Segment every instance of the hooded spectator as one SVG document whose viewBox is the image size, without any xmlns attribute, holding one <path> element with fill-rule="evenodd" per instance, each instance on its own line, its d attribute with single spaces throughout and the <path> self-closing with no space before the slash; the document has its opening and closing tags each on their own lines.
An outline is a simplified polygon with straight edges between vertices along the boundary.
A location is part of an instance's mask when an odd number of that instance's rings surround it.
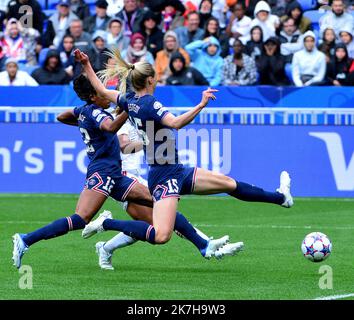
<svg viewBox="0 0 354 320">
<path fill-rule="evenodd" d="M 179 51 L 184 57 L 188 67 L 190 63 L 190 58 L 188 54 L 184 49 L 180 47 L 177 36 L 175 32 L 170 30 L 165 33 L 163 40 L 164 46 L 163 50 L 159 51 L 156 56 L 155 65 L 158 80 L 160 84 L 165 84 L 167 77 L 171 75 L 169 68 L 170 58 L 173 53 Z"/>
<path fill-rule="evenodd" d="M 318 47 L 318 49 L 326 55 L 326 59 L 327 63 L 330 61 L 334 54 L 334 52 L 336 41 L 336 36 L 335 32 L 333 28 L 327 27 L 329 28 L 324 29 L 323 33 L 322 38 Z"/>
<path fill-rule="evenodd" d="M 151 53 L 147 50 L 146 45 L 146 41 L 144 37 L 139 33 L 134 33 L 131 38 L 131 40 L 129 45 L 127 49 L 122 52 L 122 58 L 129 63 L 133 64 L 134 63 L 141 61 L 146 61 L 152 64 L 153 66 L 154 62 L 154 59 Z"/>
<path fill-rule="evenodd" d="M 102 30 L 98 30 L 93 34 L 92 39 L 93 57 L 91 63 L 95 71 L 99 71 L 103 69 L 108 60 L 108 55 L 106 54 L 110 51 L 106 48 L 107 39 L 106 41 L 106 33 Z"/>
<path fill-rule="evenodd" d="M 261 27 L 257 26 L 256 26 L 251 29 L 250 33 L 250 37 L 251 39 L 246 43 L 245 52 L 248 55 L 256 61 L 257 61 L 258 57 L 261 55 L 263 46 L 263 32 Z"/>
<path fill-rule="evenodd" d="M 26 72 L 19 70 L 18 64 L 16 60 L 17 59 L 10 58 L 6 60 L 5 64 L 6 70 L 2 72 L 0 72 L 0 86 L 38 86 L 38 83 Z"/>
<path fill-rule="evenodd" d="M 244 4 L 241 2 L 234 5 L 232 15 L 231 15 L 229 23 L 226 29 L 226 33 L 230 37 L 232 37 L 236 39 L 239 39 L 245 44 L 250 37 L 250 28 L 252 20 L 251 18 L 245 15 L 245 8 Z"/>
<path fill-rule="evenodd" d="M 323 33 L 323 30 L 329 27 L 333 28 L 338 37 L 340 31 L 345 29 L 353 31 L 354 23 L 353 18 L 351 14 L 345 12 L 345 8 L 343 0 L 333 0 L 332 5 L 332 11 L 328 12 L 323 16 L 321 18 L 319 22 L 320 26 L 320 29 Z"/>
<path fill-rule="evenodd" d="M 118 49 L 122 51 L 129 45 L 130 39 L 129 37 L 124 36 L 124 32 L 123 27 L 124 22 L 119 18 L 117 17 L 113 17 L 108 24 L 107 37 L 107 46 L 110 48 L 114 49 Z"/>
<path fill-rule="evenodd" d="M 324 80 L 326 71 L 326 60 L 325 55 L 316 48 L 316 38 L 315 34 L 311 31 L 307 31 L 303 37 L 304 44 L 304 48 L 294 54 L 292 64 L 292 74 L 293 80 L 296 86 L 322 85 Z"/>
<path fill-rule="evenodd" d="M 224 61 L 220 55 L 221 53 L 220 42 L 214 37 L 212 36 L 203 40 L 198 40 L 188 44 L 185 48 L 190 56 L 192 63 L 193 67 L 199 70 L 205 77 L 211 86 L 217 86 L 221 84 L 222 78 L 222 69 Z"/>
<path fill-rule="evenodd" d="M 311 30 L 311 21 L 307 18 L 303 16 L 303 10 L 300 4 L 296 1 L 291 1 L 287 7 L 287 16 L 293 18 L 297 27 L 301 34 L 303 34 L 307 31 Z"/>
<path fill-rule="evenodd" d="M 134 33 L 140 32 L 140 29 L 141 21 L 143 17 L 143 11 L 138 5 L 138 0 L 124 0 L 124 5 L 123 9 L 119 12 L 117 13 L 116 17 L 120 18 L 124 23 L 124 28 L 123 26 L 124 34 L 125 36 L 130 37 Z"/>
<path fill-rule="evenodd" d="M 91 16 L 88 17 L 84 19 L 83 24 L 84 31 L 89 33 L 92 34 L 96 31 L 99 30 L 106 30 L 109 22 L 110 18 L 107 14 L 107 10 L 108 4 L 106 0 L 97 0 L 95 3 L 95 15 Z"/>
<path fill-rule="evenodd" d="M 346 45 L 349 57 L 352 58 L 354 58 L 354 48 L 353 33 L 352 29 L 351 29 L 348 27 L 344 27 L 340 30 L 339 35 L 339 37 L 341 41 L 342 42 Z"/>
<path fill-rule="evenodd" d="M 281 54 L 280 43 L 279 39 L 275 37 L 272 37 L 265 41 L 262 54 L 257 62 L 259 74 L 259 84 L 264 85 L 273 85 L 280 86 L 289 85 L 290 82 L 286 75 L 285 70 L 286 58 Z"/>
<path fill-rule="evenodd" d="M 215 37 L 220 42 L 221 50 L 221 54 L 220 54 L 222 58 L 226 57 L 229 53 L 229 38 L 225 33 L 221 32 L 219 24 L 219 22 L 216 18 L 212 17 L 206 22 L 205 26 L 203 39 L 207 38 L 211 36 Z"/>
<path fill-rule="evenodd" d="M 263 39 L 265 42 L 268 38 L 276 35 L 276 30 L 279 26 L 280 22 L 278 17 L 274 15 L 271 14 L 271 10 L 269 4 L 264 1 L 260 1 L 256 4 L 254 14 L 255 18 L 252 21 L 250 27 L 251 28 L 255 26 L 259 26 L 262 28 L 263 34 Z"/>
<path fill-rule="evenodd" d="M 159 25 L 161 20 L 159 16 L 152 12 L 153 11 L 148 10 L 144 14 L 141 24 L 141 34 L 145 37 L 146 41 L 146 45 L 148 50 L 153 56 L 155 59 L 157 52 L 163 49 L 163 36 L 164 36 L 163 32 L 159 29 L 158 25 Z"/>
<path fill-rule="evenodd" d="M 209 83 L 201 73 L 195 68 L 186 66 L 186 62 L 184 57 L 181 53 L 177 51 L 177 52 L 173 53 L 171 57 L 170 64 L 169 66 L 172 74 L 167 78 L 166 85 L 204 85 L 208 87 Z"/>
<path fill-rule="evenodd" d="M 286 17 L 282 22 L 279 37 L 281 44 L 281 53 L 285 58 L 287 63 L 291 63 L 292 59 L 294 53 L 302 49 L 303 45 L 302 36 L 295 23 L 294 18 Z"/>
<path fill-rule="evenodd" d="M 43 63 L 41 63 L 41 67 L 37 69 L 32 72 L 32 77 L 41 85 L 57 85 L 68 84 L 71 79 L 65 71 L 62 65 L 58 51 L 53 49 L 43 49 L 43 52 L 46 53 L 44 61 L 39 61 Z"/>
<path fill-rule="evenodd" d="M 223 77 L 222 81 L 223 85 L 251 85 L 256 83 L 257 77 L 257 71 L 255 62 L 253 58 L 244 53 L 244 46 L 240 39 L 236 39 L 233 45 L 233 54 L 232 54 L 225 58 L 223 68 Z"/>
<path fill-rule="evenodd" d="M 212 12 L 213 4 L 212 0 L 202 0 L 200 3 L 198 12 L 199 14 L 200 21 L 199 26 L 199 28 L 204 29 L 205 27 L 206 22 L 212 17 Z"/>
<path fill-rule="evenodd" d="M 187 44 L 197 40 L 201 40 L 204 34 L 204 33 L 203 29 L 199 28 L 200 19 L 198 13 L 196 12 L 190 12 L 187 17 L 187 25 L 185 26 L 178 27 L 175 31 L 178 37 L 179 42 L 181 47 L 185 48 Z"/>
<path fill-rule="evenodd" d="M 7 19 L 14 18 L 18 20 L 19 21 L 23 20 L 25 18 L 24 16 L 28 14 L 29 10 L 24 10 L 20 8 L 24 6 L 29 6 L 32 10 L 33 15 L 32 16 L 33 26 L 31 27 L 35 29 L 40 33 L 42 33 L 43 29 L 43 14 L 42 9 L 39 3 L 35 0 L 11 0 L 13 1 L 9 1 L 7 11 Z"/>
<path fill-rule="evenodd" d="M 337 86 L 353 86 L 354 84 L 353 82 L 354 78 L 354 72 L 349 71 L 353 63 L 353 59 L 349 58 L 346 44 L 340 43 L 335 46 L 335 53 L 331 60 L 327 65 L 327 77 L 329 84 Z"/>
<path fill-rule="evenodd" d="M 88 4 L 83 0 L 70 0 L 71 7 L 71 11 L 81 20 L 83 21 L 85 18 L 90 16 L 90 10 Z"/>
</svg>

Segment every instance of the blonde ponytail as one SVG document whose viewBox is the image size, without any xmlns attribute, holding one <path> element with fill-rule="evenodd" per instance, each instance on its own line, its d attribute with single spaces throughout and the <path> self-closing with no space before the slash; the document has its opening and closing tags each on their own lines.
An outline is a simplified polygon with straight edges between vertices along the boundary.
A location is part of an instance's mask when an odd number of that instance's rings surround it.
<svg viewBox="0 0 354 320">
<path fill-rule="evenodd" d="M 119 90 L 122 94 L 126 94 L 127 85 L 127 81 L 129 77 L 132 85 L 135 90 L 139 90 L 144 89 L 146 85 L 146 81 L 147 77 L 155 77 L 155 72 L 152 65 L 145 61 L 141 61 L 134 64 L 127 63 L 122 57 L 120 51 L 117 49 L 112 49 L 112 51 L 105 53 L 114 60 L 114 64 L 110 65 L 106 64 L 106 68 L 98 72 L 98 75 L 105 86 L 108 81 L 117 77 L 118 77 L 119 81 Z"/>
</svg>

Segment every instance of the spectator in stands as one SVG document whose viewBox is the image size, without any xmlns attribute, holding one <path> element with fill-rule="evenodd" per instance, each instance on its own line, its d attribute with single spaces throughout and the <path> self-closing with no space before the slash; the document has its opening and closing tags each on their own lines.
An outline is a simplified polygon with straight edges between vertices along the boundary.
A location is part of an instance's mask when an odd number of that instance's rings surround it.
<svg viewBox="0 0 354 320">
<path fill-rule="evenodd" d="M 81 66 L 77 63 L 76 62 L 73 55 L 74 47 L 74 38 L 70 35 L 64 35 L 62 43 L 59 48 L 59 52 L 60 58 L 62 65 L 69 77 L 73 78 L 79 74 L 81 70 Z"/>
<path fill-rule="evenodd" d="M 124 36 L 123 26 L 123 22 L 120 18 L 116 17 L 115 17 L 110 20 L 110 21 L 108 25 L 107 36 L 107 44 L 109 48 L 116 48 L 120 50 L 121 51 L 129 45 L 130 39 L 130 38 Z"/>
<path fill-rule="evenodd" d="M 334 50 L 336 42 L 336 36 L 335 32 L 333 28 L 328 27 L 323 31 L 323 35 L 319 45 L 318 49 L 326 55 L 326 60 L 328 64 L 329 62 L 334 55 Z"/>
<path fill-rule="evenodd" d="M 244 46 L 242 42 L 238 39 L 236 39 L 233 45 L 233 53 L 224 59 L 223 70 L 222 85 L 251 85 L 257 82 L 257 71 L 255 62 L 253 58 L 244 53 Z"/>
<path fill-rule="evenodd" d="M 276 30 L 279 26 L 280 22 L 278 17 L 270 13 L 271 11 L 270 7 L 268 3 L 264 1 L 260 1 L 256 4 L 254 13 L 255 17 L 252 21 L 250 27 L 251 28 L 255 26 L 259 26 L 262 28 L 263 34 L 263 39 L 265 42 L 268 38 L 276 35 Z"/>
<path fill-rule="evenodd" d="M 245 44 L 250 37 L 250 27 L 252 20 L 251 18 L 245 15 L 245 8 L 244 4 L 241 2 L 236 4 L 233 8 L 233 12 L 230 18 L 228 25 L 226 29 L 226 34 L 230 37 L 232 37 L 236 39 L 239 39 Z"/>
<path fill-rule="evenodd" d="M 37 69 L 32 72 L 32 76 L 39 84 L 44 85 L 55 85 L 68 84 L 71 79 L 66 72 L 62 66 L 58 51 L 54 49 L 49 49 L 46 55 L 41 67 Z"/>
<path fill-rule="evenodd" d="M 163 49 L 163 38 L 164 34 L 159 28 L 158 26 L 161 20 L 159 16 L 154 13 L 150 10 L 147 10 L 144 14 L 141 24 L 142 35 L 146 38 L 146 44 L 148 51 L 154 56 L 152 57 L 156 58 L 156 53 Z"/>
<path fill-rule="evenodd" d="M 157 75 L 158 80 L 160 84 L 165 84 L 167 78 L 171 75 L 171 71 L 169 70 L 169 66 L 171 55 L 175 52 L 180 52 L 184 57 L 188 67 L 190 63 L 190 58 L 188 54 L 184 49 L 180 47 L 177 36 L 175 32 L 170 30 L 165 33 L 163 41 L 164 45 L 163 50 L 159 51 L 156 56 L 155 64 L 155 68 Z"/>
<path fill-rule="evenodd" d="M 166 85 L 204 85 L 208 87 L 209 83 L 201 73 L 195 68 L 186 66 L 186 62 L 184 57 L 181 53 L 177 51 L 177 52 L 173 53 L 171 57 L 169 68 L 170 68 L 172 74 L 167 78 Z"/>
<path fill-rule="evenodd" d="M 141 32 L 140 28 L 141 22 L 143 15 L 143 11 L 142 9 L 138 7 L 138 1 L 136 0 L 124 0 L 124 6 L 122 10 L 116 15 L 119 18 L 124 21 L 124 28 L 123 28 L 125 36 L 129 37 L 134 33 Z"/>
<path fill-rule="evenodd" d="M 291 63 L 294 53 L 301 50 L 303 47 L 303 43 L 301 34 L 297 27 L 293 18 L 289 17 L 285 17 L 282 22 L 281 29 L 279 37 L 281 44 L 280 49 L 281 47 L 281 54 L 285 57 L 286 63 Z"/>
<path fill-rule="evenodd" d="M 289 85 L 290 82 L 286 75 L 285 70 L 286 59 L 281 53 L 280 42 L 277 37 L 271 37 L 265 41 L 262 54 L 257 62 L 259 74 L 259 84 L 264 85 L 273 85 L 280 86 Z"/>
<path fill-rule="evenodd" d="M 27 72 L 21 71 L 19 69 L 16 59 L 10 58 L 9 57 L 6 61 L 5 66 L 6 66 L 6 70 L 2 72 L 0 72 L 0 86 L 38 86 L 38 84 Z"/>
<path fill-rule="evenodd" d="M 167 32 L 169 30 L 174 30 L 179 27 L 183 26 L 184 22 L 184 18 L 183 15 L 185 11 L 185 8 L 182 3 L 178 0 L 171 0 L 167 2 L 166 1 L 164 7 L 161 12 L 162 16 L 162 24 L 161 28 L 163 32 Z M 150 10 L 154 11 L 153 9 Z"/>
<path fill-rule="evenodd" d="M 0 0 L 0 33 L 4 30 L 5 26 L 5 21 L 6 17 L 7 7 L 9 0 Z M 0 66 L 1 68 L 1 64 Z"/>
<path fill-rule="evenodd" d="M 110 51 L 106 48 L 106 32 L 102 30 L 98 30 L 93 34 L 92 39 L 93 57 L 91 61 L 94 70 L 97 71 L 104 69 L 105 65 L 106 64 L 108 60 L 108 55 L 106 54 Z"/>
<path fill-rule="evenodd" d="M 52 45 L 53 43 L 54 47 L 58 48 L 65 34 L 67 29 L 74 20 L 78 20 L 78 17 L 71 11 L 70 6 L 70 0 L 60 0 L 58 3 L 56 9 L 58 10 L 50 17 L 49 21 L 51 22 L 54 29 L 55 35 L 54 39 L 52 41 Z"/>
<path fill-rule="evenodd" d="M 326 71 L 326 60 L 325 55 L 316 48 L 316 36 L 312 31 L 308 31 L 303 35 L 304 47 L 301 51 L 296 52 L 293 57 L 292 66 L 292 74 L 293 80 L 296 86 L 323 85 Z"/>
<path fill-rule="evenodd" d="M 83 22 L 83 27 L 85 32 L 92 34 L 96 31 L 99 30 L 106 30 L 109 22 L 110 18 L 107 14 L 107 10 L 108 4 L 106 0 L 97 0 L 95 3 L 95 15 L 87 17 Z"/>
<path fill-rule="evenodd" d="M 113 17 L 117 15 L 124 7 L 124 0 L 107 0 L 108 5 L 107 10 L 107 15 L 111 17 Z"/>
<path fill-rule="evenodd" d="M 245 52 L 248 55 L 256 61 L 257 61 L 258 57 L 261 55 L 263 46 L 263 32 L 261 27 L 257 26 L 256 26 L 251 29 L 250 34 L 251 39 L 246 43 Z"/>
<path fill-rule="evenodd" d="M 199 16 L 197 12 L 193 11 L 194 12 L 190 12 L 187 16 L 187 25 L 185 26 L 178 27 L 175 31 L 178 37 L 179 43 L 181 47 L 185 48 L 187 44 L 197 40 L 201 40 L 204 34 L 203 30 L 199 28 L 199 25 L 200 21 Z"/>
<path fill-rule="evenodd" d="M 350 72 L 350 69 L 353 63 L 353 59 L 351 59 L 348 55 L 347 49 L 345 44 L 340 43 L 335 46 L 335 53 L 331 60 L 327 65 L 327 78 L 330 84 L 336 86 L 353 86 L 354 84 L 353 79 L 354 81 L 354 72 Z"/>
<path fill-rule="evenodd" d="M 197 40 L 192 42 L 188 44 L 185 48 L 188 53 L 190 57 L 192 62 L 192 66 L 199 70 L 205 77 L 211 86 L 217 86 L 221 84 L 222 78 L 222 69 L 224 62 L 222 57 L 220 56 L 221 52 L 220 43 L 215 37 L 212 36 L 203 40 Z"/>
<path fill-rule="evenodd" d="M 288 4 L 287 9 L 287 16 L 293 18 L 297 27 L 301 34 L 303 34 L 307 31 L 311 30 L 311 21 L 307 18 L 303 16 L 303 10 L 300 4 L 296 1 L 293 1 Z"/>
<path fill-rule="evenodd" d="M 70 25 L 68 34 L 72 35 L 74 39 L 74 43 L 75 47 L 88 54 L 90 54 L 91 48 L 92 50 L 91 41 L 91 35 L 83 31 L 83 24 L 81 20 L 76 19 L 71 22 Z"/>
<path fill-rule="evenodd" d="M 70 0 L 70 6 L 71 10 L 79 19 L 83 21 L 86 18 L 90 16 L 90 9 L 87 3 L 86 4 L 84 0 Z"/>
<path fill-rule="evenodd" d="M 221 48 L 221 52 L 220 57 L 225 58 L 229 53 L 229 39 L 227 35 L 228 34 L 223 33 L 220 29 L 219 23 L 217 19 L 213 17 L 211 17 L 206 23 L 204 31 L 203 39 L 207 38 L 211 36 L 212 36 L 219 40 L 219 41 Z"/>
<path fill-rule="evenodd" d="M 354 48 L 353 33 L 352 28 L 351 30 L 348 26 L 342 28 L 339 33 L 340 40 L 345 44 L 350 58 L 354 58 Z"/>
<path fill-rule="evenodd" d="M 146 61 L 152 64 L 153 66 L 154 62 L 154 59 L 151 53 L 147 50 L 145 37 L 139 33 L 134 33 L 131 37 L 130 43 L 127 49 L 122 52 L 122 58 L 129 63 L 133 64 L 134 63 L 141 61 Z"/>
<path fill-rule="evenodd" d="M 200 3 L 198 12 L 199 14 L 200 21 L 199 26 L 199 28 L 204 29 L 205 27 L 206 22 L 212 17 L 212 10 L 213 4 L 212 0 L 202 0 Z"/>
<path fill-rule="evenodd" d="M 337 36 L 339 35 L 339 33 L 343 28 L 352 31 L 354 26 L 353 19 L 351 14 L 345 12 L 345 8 L 343 0 L 333 0 L 332 5 L 332 11 L 328 12 L 321 18 L 319 22 L 320 26 L 320 30 L 323 32 L 326 28 L 330 27 L 334 29 Z"/>
<path fill-rule="evenodd" d="M 20 10 L 21 6 L 27 6 L 31 7 L 33 13 L 32 20 L 33 25 L 29 27 L 36 29 L 37 30 L 41 33 L 42 33 L 43 29 L 43 14 L 42 9 L 39 3 L 35 0 L 13 0 L 8 3 L 7 15 L 7 19 L 14 18 L 20 21 L 21 17 L 22 17 L 27 14 L 28 14 L 28 10 Z M 28 27 L 26 26 L 23 27 Z"/>
<path fill-rule="evenodd" d="M 229 10 L 229 6 L 227 5 L 225 0 L 213 0 L 213 3 L 212 16 L 216 18 L 219 22 L 220 27 L 223 31 L 226 28 L 228 20 L 230 19 L 231 13 Z"/>
</svg>

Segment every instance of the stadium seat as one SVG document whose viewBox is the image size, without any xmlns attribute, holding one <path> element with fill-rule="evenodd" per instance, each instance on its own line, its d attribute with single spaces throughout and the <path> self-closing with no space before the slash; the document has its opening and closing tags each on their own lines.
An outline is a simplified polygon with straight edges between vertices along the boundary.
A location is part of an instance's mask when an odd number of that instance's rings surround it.
<svg viewBox="0 0 354 320">
<path fill-rule="evenodd" d="M 285 72 L 288 79 L 290 80 L 291 84 L 295 83 L 293 82 L 292 71 L 292 65 L 291 63 L 287 63 L 285 66 Z"/>
<path fill-rule="evenodd" d="M 43 12 L 48 18 L 56 12 L 56 9 L 45 9 L 47 10 L 43 10 Z"/>
<path fill-rule="evenodd" d="M 322 16 L 327 12 L 325 11 L 315 10 L 312 10 L 304 12 L 304 17 L 306 17 L 311 20 L 311 25 L 314 31 L 320 29 L 319 25 L 319 21 Z"/>
<path fill-rule="evenodd" d="M 47 9 L 48 1 L 49 0 L 37 0 L 43 10 Z"/>
<path fill-rule="evenodd" d="M 39 67 L 38 65 L 34 66 L 30 66 L 25 64 L 19 64 L 19 70 L 27 72 L 30 76 L 31 75 L 33 71 Z"/>
<path fill-rule="evenodd" d="M 298 1 L 301 6 L 304 12 L 305 11 L 310 10 L 315 8 L 317 4 L 317 1 L 315 0 L 298 0 Z"/>
</svg>

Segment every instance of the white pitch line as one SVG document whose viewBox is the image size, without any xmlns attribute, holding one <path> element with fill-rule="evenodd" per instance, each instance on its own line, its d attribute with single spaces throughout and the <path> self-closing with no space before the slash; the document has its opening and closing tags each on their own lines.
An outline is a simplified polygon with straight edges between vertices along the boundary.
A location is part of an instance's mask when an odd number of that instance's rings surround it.
<svg viewBox="0 0 354 320">
<path fill-rule="evenodd" d="M 318 297 L 312 300 L 336 300 L 352 297 L 354 297 L 354 293 L 352 293 L 348 294 L 336 295 L 328 296 Z"/>
</svg>

